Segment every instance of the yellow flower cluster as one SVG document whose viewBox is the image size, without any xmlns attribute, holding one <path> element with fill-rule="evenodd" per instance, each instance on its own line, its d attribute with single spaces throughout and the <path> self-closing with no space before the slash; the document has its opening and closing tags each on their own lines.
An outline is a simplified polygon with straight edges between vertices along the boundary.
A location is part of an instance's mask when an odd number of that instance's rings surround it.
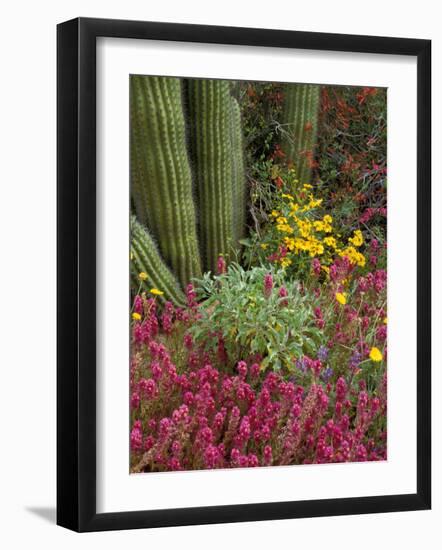
<svg viewBox="0 0 442 550">
<path fill-rule="evenodd" d="M 310 193 L 309 198 L 310 199 L 309 203 L 303 206 L 302 211 L 305 212 L 309 211 L 321 205 L 323 201 L 323 199 L 315 199 Z"/>
<path fill-rule="evenodd" d="M 323 239 L 324 244 L 330 247 L 331 248 L 336 249 L 337 247 L 337 243 L 335 238 L 330 236 Z"/>
<path fill-rule="evenodd" d="M 285 245 L 288 250 L 297 254 L 300 252 L 308 252 L 311 258 L 312 257 L 324 254 L 324 247 L 322 243 L 317 239 L 313 236 L 308 236 L 306 239 L 297 237 L 295 238 L 285 237 L 283 241 Z"/>
<path fill-rule="evenodd" d="M 310 236 L 312 229 L 312 223 L 308 220 L 303 220 L 295 216 L 294 217 L 295 221 L 299 230 L 300 235 L 304 238 L 308 238 Z"/>
<path fill-rule="evenodd" d="M 286 233 L 293 233 L 293 229 L 288 223 L 286 218 L 282 216 L 278 216 L 276 222 L 277 220 L 277 224 L 276 227 L 278 231 Z"/>
<path fill-rule="evenodd" d="M 349 243 L 350 243 L 356 247 L 360 247 L 363 243 L 364 242 L 362 232 L 359 230 L 355 230 L 354 233 L 353 237 L 352 237 L 348 239 Z"/>
<path fill-rule="evenodd" d="M 338 251 L 339 255 L 342 257 L 347 256 L 350 261 L 352 264 L 356 264 L 361 267 L 365 267 L 366 260 L 363 254 L 358 251 L 352 246 L 347 246 L 347 247 L 343 249 Z"/>
<path fill-rule="evenodd" d="M 297 203 L 292 195 L 283 192 L 282 197 L 287 201 L 286 205 L 289 209 L 287 216 L 282 215 L 278 210 L 273 210 L 271 214 L 275 220 L 277 232 L 287 234 L 283 238 L 283 242 L 288 250 L 297 254 L 301 252 L 307 252 L 310 257 L 320 256 L 324 254 L 325 246 L 332 248 L 336 248 L 336 241 L 334 237 L 329 236 L 324 238 L 318 238 L 317 233 L 332 233 L 332 217 L 327 214 L 321 219 L 311 221 L 311 220 L 301 214 L 317 208 L 322 203 L 322 199 L 315 199 L 311 193 L 308 197 L 308 203 L 301 205 Z M 282 267 L 286 267 L 293 262 L 285 256 L 280 261 Z M 302 188 L 311 188 L 311 185 L 305 184 Z M 296 236 L 286 236 L 296 234 Z"/>
<path fill-rule="evenodd" d="M 282 267 L 287 267 L 292 264 L 293 254 L 307 253 L 312 258 L 321 256 L 321 263 L 325 272 L 336 256 L 347 256 L 351 263 L 363 267 L 366 262 L 364 255 L 357 250 L 364 242 L 361 230 L 355 230 L 353 234 L 348 240 L 348 245 L 340 243 L 339 239 L 340 235 L 334 232 L 332 215 L 327 214 L 318 219 L 313 211 L 322 204 L 322 199 L 315 198 L 313 194 L 309 191 L 312 187 L 309 183 L 298 187 L 299 194 L 295 189 L 293 194 L 281 193 L 281 205 L 278 210 L 274 209 L 271 213 L 277 232 L 282 234 L 281 241 L 289 253 L 280 258 L 279 262 Z M 268 243 L 262 243 L 260 248 L 264 249 L 268 248 Z M 294 195 L 299 195 L 299 200 L 295 199 Z"/>
</svg>

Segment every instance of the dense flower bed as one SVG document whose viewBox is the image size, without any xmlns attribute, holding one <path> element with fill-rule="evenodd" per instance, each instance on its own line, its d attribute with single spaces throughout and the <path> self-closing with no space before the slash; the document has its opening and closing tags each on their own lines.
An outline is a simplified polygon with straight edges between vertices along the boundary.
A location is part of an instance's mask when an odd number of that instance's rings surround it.
<svg viewBox="0 0 442 550">
<path fill-rule="evenodd" d="M 319 463 L 374 460 L 384 460 L 386 456 L 386 372 L 378 368 L 387 353 L 367 342 L 385 343 L 386 329 L 382 310 L 377 311 L 378 323 L 376 329 L 368 316 L 362 316 L 348 304 L 346 294 L 336 291 L 329 313 L 318 306 L 313 313 L 313 321 L 324 329 L 331 321 L 330 316 L 341 318 L 341 323 L 335 323 L 335 336 L 324 346 L 320 347 L 316 356 L 300 355 L 291 367 L 274 372 L 262 368 L 261 356 L 256 355 L 234 363 L 226 352 L 226 340 L 217 333 L 210 334 L 216 346 L 200 346 L 193 341 L 191 330 L 202 317 L 193 287 L 188 286 L 188 308 L 178 309 L 168 302 L 160 313 L 154 297 L 136 296 L 133 307 L 133 348 L 131 370 L 131 472 Z M 354 295 L 362 310 L 370 293 L 382 293 L 386 287 L 383 273 L 376 272 L 358 280 Z M 353 350 L 347 361 L 344 374 L 330 366 L 341 359 L 347 347 Z M 280 293 L 267 276 L 262 282 L 262 292 L 265 297 L 271 292 Z M 340 289 L 338 276 L 332 287 Z"/>
<path fill-rule="evenodd" d="M 322 86 L 317 149 L 304 151 L 312 170 L 312 180 L 299 182 L 294 164 L 288 161 L 281 144 L 286 131 L 280 123 L 284 95 L 282 85 L 269 83 L 237 83 L 236 94 L 241 108 L 247 170 L 247 231 L 233 254 L 218 257 L 217 273 L 205 272 L 201 279 L 193 279 L 186 289 L 187 306 L 179 308 L 166 301 L 161 288 L 152 288 L 151 274 L 132 272 L 139 287 L 133 294 L 130 386 L 131 396 L 131 472 L 206 469 L 385 460 L 387 456 L 387 293 L 386 94 L 384 89 Z M 304 131 L 312 131 L 308 121 Z"/>
</svg>

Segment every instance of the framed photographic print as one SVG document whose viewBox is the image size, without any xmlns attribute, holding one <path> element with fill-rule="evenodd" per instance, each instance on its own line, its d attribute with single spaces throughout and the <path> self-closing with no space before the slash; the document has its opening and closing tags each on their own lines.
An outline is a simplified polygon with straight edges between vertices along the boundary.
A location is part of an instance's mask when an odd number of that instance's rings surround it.
<svg viewBox="0 0 442 550">
<path fill-rule="evenodd" d="M 430 227 L 430 40 L 79 18 L 58 25 L 58 487 L 57 524 L 78 531 L 91 531 L 429 509 L 431 504 Z"/>
</svg>

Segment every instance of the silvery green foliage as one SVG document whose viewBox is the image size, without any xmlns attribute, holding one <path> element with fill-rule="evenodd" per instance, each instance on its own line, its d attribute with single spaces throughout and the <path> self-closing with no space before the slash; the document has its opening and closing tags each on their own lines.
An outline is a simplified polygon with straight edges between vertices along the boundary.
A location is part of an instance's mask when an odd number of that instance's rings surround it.
<svg viewBox="0 0 442 550">
<path fill-rule="evenodd" d="M 305 354 L 314 355 L 321 343 L 321 333 L 315 326 L 313 310 L 314 302 L 311 295 L 305 296 L 300 292 L 298 281 L 286 282 L 283 270 L 273 271 L 263 267 L 256 267 L 246 271 L 239 264 L 231 263 L 224 274 L 213 276 L 205 274 L 202 280 L 196 281 L 198 296 L 203 302 L 200 308 L 201 318 L 192 329 L 194 340 L 204 346 L 213 345 L 214 339 L 207 339 L 207 334 L 219 334 L 223 339 L 229 358 L 232 363 L 244 358 L 244 353 L 259 354 L 263 356 L 262 367 L 291 372 L 295 367 L 296 360 Z"/>
</svg>

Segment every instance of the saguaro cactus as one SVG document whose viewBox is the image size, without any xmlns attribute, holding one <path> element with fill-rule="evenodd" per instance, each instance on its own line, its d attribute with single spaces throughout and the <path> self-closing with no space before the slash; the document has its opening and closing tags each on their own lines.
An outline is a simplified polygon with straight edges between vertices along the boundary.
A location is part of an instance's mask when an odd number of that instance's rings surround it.
<svg viewBox="0 0 442 550">
<path fill-rule="evenodd" d="M 244 192 L 244 183 L 239 170 L 240 164 L 238 160 L 241 146 L 236 125 L 233 121 L 238 115 L 233 107 L 229 82 L 218 80 L 189 80 L 188 85 L 189 121 L 192 151 L 195 168 L 196 193 L 199 216 L 199 233 L 204 266 L 206 270 L 215 271 L 219 255 L 229 256 L 233 246 L 236 245 L 236 235 L 240 230 L 234 226 L 242 222 L 239 215 L 239 210 L 244 204 L 234 206 L 234 200 Z"/>
<path fill-rule="evenodd" d="M 243 141 L 240 108 L 236 99 L 231 97 L 231 136 L 232 158 L 232 181 L 233 233 L 236 246 L 239 247 L 239 240 L 244 237 L 246 212 L 245 195 L 245 175 L 243 151 Z"/>
<path fill-rule="evenodd" d="M 298 178 L 301 183 L 310 183 L 314 150 L 317 138 L 318 115 L 320 95 L 320 85 L 296 84 L 286 84 L 284 88 L 284 95 L 283 122 L 286 132 L 283 142 L 283 148 L 288 161 L 294 164 L 297 172 Z"/>
<path fill-rule="evenodd" d="M 185 127 L 182 103 L 180 79 L 144 76 L 130 76 L 131 96 L 131 168 L 132 196 L 138 220 L 147 226 L 158 243 L 164 259 L 184 286 L 194 277 L 201 276 L 201 267 L 197 236 L 195 207 L 193 197 L 191 172 L 186 148 Z"/>
<path fill-rule="evenodd" d="M 163 292 L 164 299 L 169 300 L 179 306 L 183 306 L 186 301 L 184 294 L 177 280 L 160 255 L 153 239 L 146 228 L 135 219 L 134 215 L 131 220 L 131 249 L 133 288 L 137 289 L 140 284 L 139 273 L 146 273 L 148 277 L 146 281 L 147 286 L 155 288 Z"/>
</svg>

